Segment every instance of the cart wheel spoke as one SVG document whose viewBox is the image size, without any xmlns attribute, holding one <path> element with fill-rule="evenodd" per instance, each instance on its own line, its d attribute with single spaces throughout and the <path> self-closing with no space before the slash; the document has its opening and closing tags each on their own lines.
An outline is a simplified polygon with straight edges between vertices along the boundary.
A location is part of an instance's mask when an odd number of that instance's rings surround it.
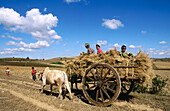
<svg viewBox="0 0 170 111">
<path fill-rule="evenodd" d="M 101 75 L 100 79 L 102 80 L 103 70 L 103 65 L 101 71 Z"/>
<path fill-rule="evenodd" d="M 107 74 L 106 72 L 103 78 L 103 81 L 105 79 L 108 73 L 110 73 L 110 68 L 107 72 Z"/>
<path fill-rule="evenodd" d="M 126 87 L 122 85 L 122 89 L 123 88 L 127 91 L 128 91 Z"/>
<path fill-rule="evenodd" d="M 98 103 L 98 98 L 99 90 L 97 90 L 96 95 L 96 100 Z"/>
<path fill-rule="evenodd" d="M 109 77 L 111 78 L 106 79 L 103 81 L 104 83 L 108 81 L 114 77 Z"/>
<path fill-rule="evenodd" d="M 86 80 L 86 84 L 96 84 L 93 82 L 87 82 Z"/>
<path fill-rule="evenodd" d="M 123 94 L 127 94 L 126 95 L 130 93 L 133 89 L 134 83 L 134 81 L 127 80 L 123 80 L 125 81 L 122 81 L 121 93 Z"/>
<path fill-rule="evenodd" d="M 111 83 L 105 82 L 107 83 L 103 83 L 103 85 L 112 86 L 118 85 L 115 83 Z"/>
<path fill-rule="evenodd" d="M 115 93 L 113 89 L 109 88 L 104 86 L 104 88 L 112 92 L 113 93 Z"/>
<path fill-rule="evenodd" d="M 97 80 L 97 79 L 93 72 L 91 71 L 90 71 L 92 74 L 95 80 Z"/>
<path fill-rule="evenodd" d="M 86 89 L 87 90 L 89 90 L 95 87 L 95 85 L 92 86 Z"/>
<path fill-rule="evenodd" d="M 99 81 L 99 77 L 98 68 L 96 67 L 97 78 Z"/>
<path fill-rule="evenodd" d="M 108 98 L 109 99 L 111 99 L 108 93 L 102 88 L 101 88 L 105 94 Z"/>
<path fill-rule="evenodd" d="M 93 81 L 95 80 L 91 78 L 92 77 L 86 76 L 87 78 Z"/>
<path fill-rule="evenodd" d="M 101 88 L 100 90 L 100 94 L 103 102 L 104 102 L 104 99 L 103 94 Z"/>
</svg>

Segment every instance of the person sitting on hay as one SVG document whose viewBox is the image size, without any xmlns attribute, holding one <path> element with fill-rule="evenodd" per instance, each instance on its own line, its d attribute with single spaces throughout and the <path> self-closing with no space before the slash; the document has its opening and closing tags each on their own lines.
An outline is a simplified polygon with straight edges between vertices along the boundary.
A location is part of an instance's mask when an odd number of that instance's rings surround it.
<svg viewBox="0 0 170 111">
<path fill-rule="evenodd" d="M 87 48 L 87 53 L 81 52 L 81 55 L 88 55 L 95 54 L 94 49 L 90 48 L 90 44 L 89 43 L 85 43 L 85 47 Z"/>
<path fill-rule="evenodd" d="M 96 43 L 97 54 L 103 53 L 103 52 L 100 47 L 100 46 L 99 42 L 97 45 Z"/>
<path fill-rule="evenodd" d="M 131 53 L 128 54 L 126 50 L 126 46 L 124 45 L 122 45 L 120 55 L 121 57 L 128 58 L 133 57 L 133 54 Z"/>
</svg>

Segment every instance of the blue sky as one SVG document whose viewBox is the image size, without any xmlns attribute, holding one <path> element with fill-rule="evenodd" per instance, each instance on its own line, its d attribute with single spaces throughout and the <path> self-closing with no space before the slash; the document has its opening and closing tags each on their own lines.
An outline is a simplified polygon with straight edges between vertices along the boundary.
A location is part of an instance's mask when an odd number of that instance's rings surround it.
<svg viewBox="0 0 170 111">
<path fill-rule="evenodd" d="M 47 59 L 51 58 L 69 56 L 76 56 L 80 54 L 80 52 L 86 52 L 84 45 L 86 42 L 90 43 L 92 48 L 96 51 L 95 47 L 94 47 L 96 43 L 100 43 L 102 51 L 106 51 L 115 47 L 119 50 L 121 45 L 126 44 L 128 52 L 132 52 L 135 54 L 140 50 L 141 50 L 147 53 L 152 57 L 158 58 L 170 57 L 170 0 L 0 0 L 0 57 L 26 57 L 42 59 L 43 58 Z"/>
</svg>

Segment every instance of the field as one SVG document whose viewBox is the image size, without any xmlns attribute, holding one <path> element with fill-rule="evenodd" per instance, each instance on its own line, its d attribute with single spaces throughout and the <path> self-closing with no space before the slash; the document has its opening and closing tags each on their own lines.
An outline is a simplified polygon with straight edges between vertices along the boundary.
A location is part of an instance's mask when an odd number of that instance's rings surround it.
<svg viewBox="0 0 170 111">
<path fill-rule="evenodd" d="M 160 94 L 154 94 L 131 92 L 130 95 L 126 96 L 120 95 L 120 96 L 115 102 L 110 105 L 112 106 L 104 107 L 97 107 L 90 104 L 84 97 L 81 90 L 80 88 L 78 91 L 72 90 L 73 99 L 71 101 L 68 97 L 67 93 L 66 97 L 62 100 L 57 99 L 58 93 L 57 87 L 52 88 L 54 89 L 52 94 L 51 96 L 49 92 L 50 90 L 49 86 L 46 87 L 44 93 L 40 93 L 41 86 L 42 82 L 37 80 L 35 83 L 32 79 L 31 72 L 31 66 L 29 66 L 1 65 L 0 68 L 0 111 L 10 111 L 14 110 L 21 111 L 25 110 L 32 111 L 47 111 L 45 110 L 54 111 L 62 111 L 66 110 L 71 111 L 69 110 L 78 111 L 86 111 L 90 110 L 97 111 L 132 111 L 169 111 L 170 109 L 170 80 L 168 80 L 168 82 L 166 86 Z M 166 78 L 170 78 L 170 62 L 158 61 L 154 62 L 153 61 L 154 69 L 154 73 L 158 74 L 160 76 L 164 79 Z M 64 60 L 59 58 L 59 60 L 51 60 L 39 61 L 39 63 L 49 64 L 53 62 L 65 61 L 65 58 Z M 5 75 L 5 71 L 6 67 L 9 67 L 11 71 L 9 77 Z M 51 67 L 49 68 L 52 69 L 56 69 L 65 71 L 65 68 Z M 37 71 L 43 71 L 44 67 L 37 67 L 39 66 L 35 67 Z M 79 84 L 79 89 L 80 87 L 81 89 L 81 84 Z M 34 63 L 38 63 L 36 60 L 35 62 L 31 62 Z"/>
</svg>

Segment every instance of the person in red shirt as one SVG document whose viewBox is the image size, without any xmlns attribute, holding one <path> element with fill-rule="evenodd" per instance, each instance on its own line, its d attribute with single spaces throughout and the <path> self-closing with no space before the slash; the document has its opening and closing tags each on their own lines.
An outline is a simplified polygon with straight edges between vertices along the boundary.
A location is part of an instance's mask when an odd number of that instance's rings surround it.
<svg viewBox="0 0 170 111">
<path fill-rule="evenodd" d="M 7 76 L 9 76 L 10 69 L 7 67 L 6 71 L 5 71 Z"/>
<path fill-rule="evenodd" d="M 35 72 L 34 67 L 32 67 L 32 77 L 35 82 L 36 79 L 36 70 Z"/>
<path fill-rule="evenodd" d="M 100 48 L 100 44 L 96 44 L 97 54 L 103 53 L 103 52 Z"/>
</svg>

